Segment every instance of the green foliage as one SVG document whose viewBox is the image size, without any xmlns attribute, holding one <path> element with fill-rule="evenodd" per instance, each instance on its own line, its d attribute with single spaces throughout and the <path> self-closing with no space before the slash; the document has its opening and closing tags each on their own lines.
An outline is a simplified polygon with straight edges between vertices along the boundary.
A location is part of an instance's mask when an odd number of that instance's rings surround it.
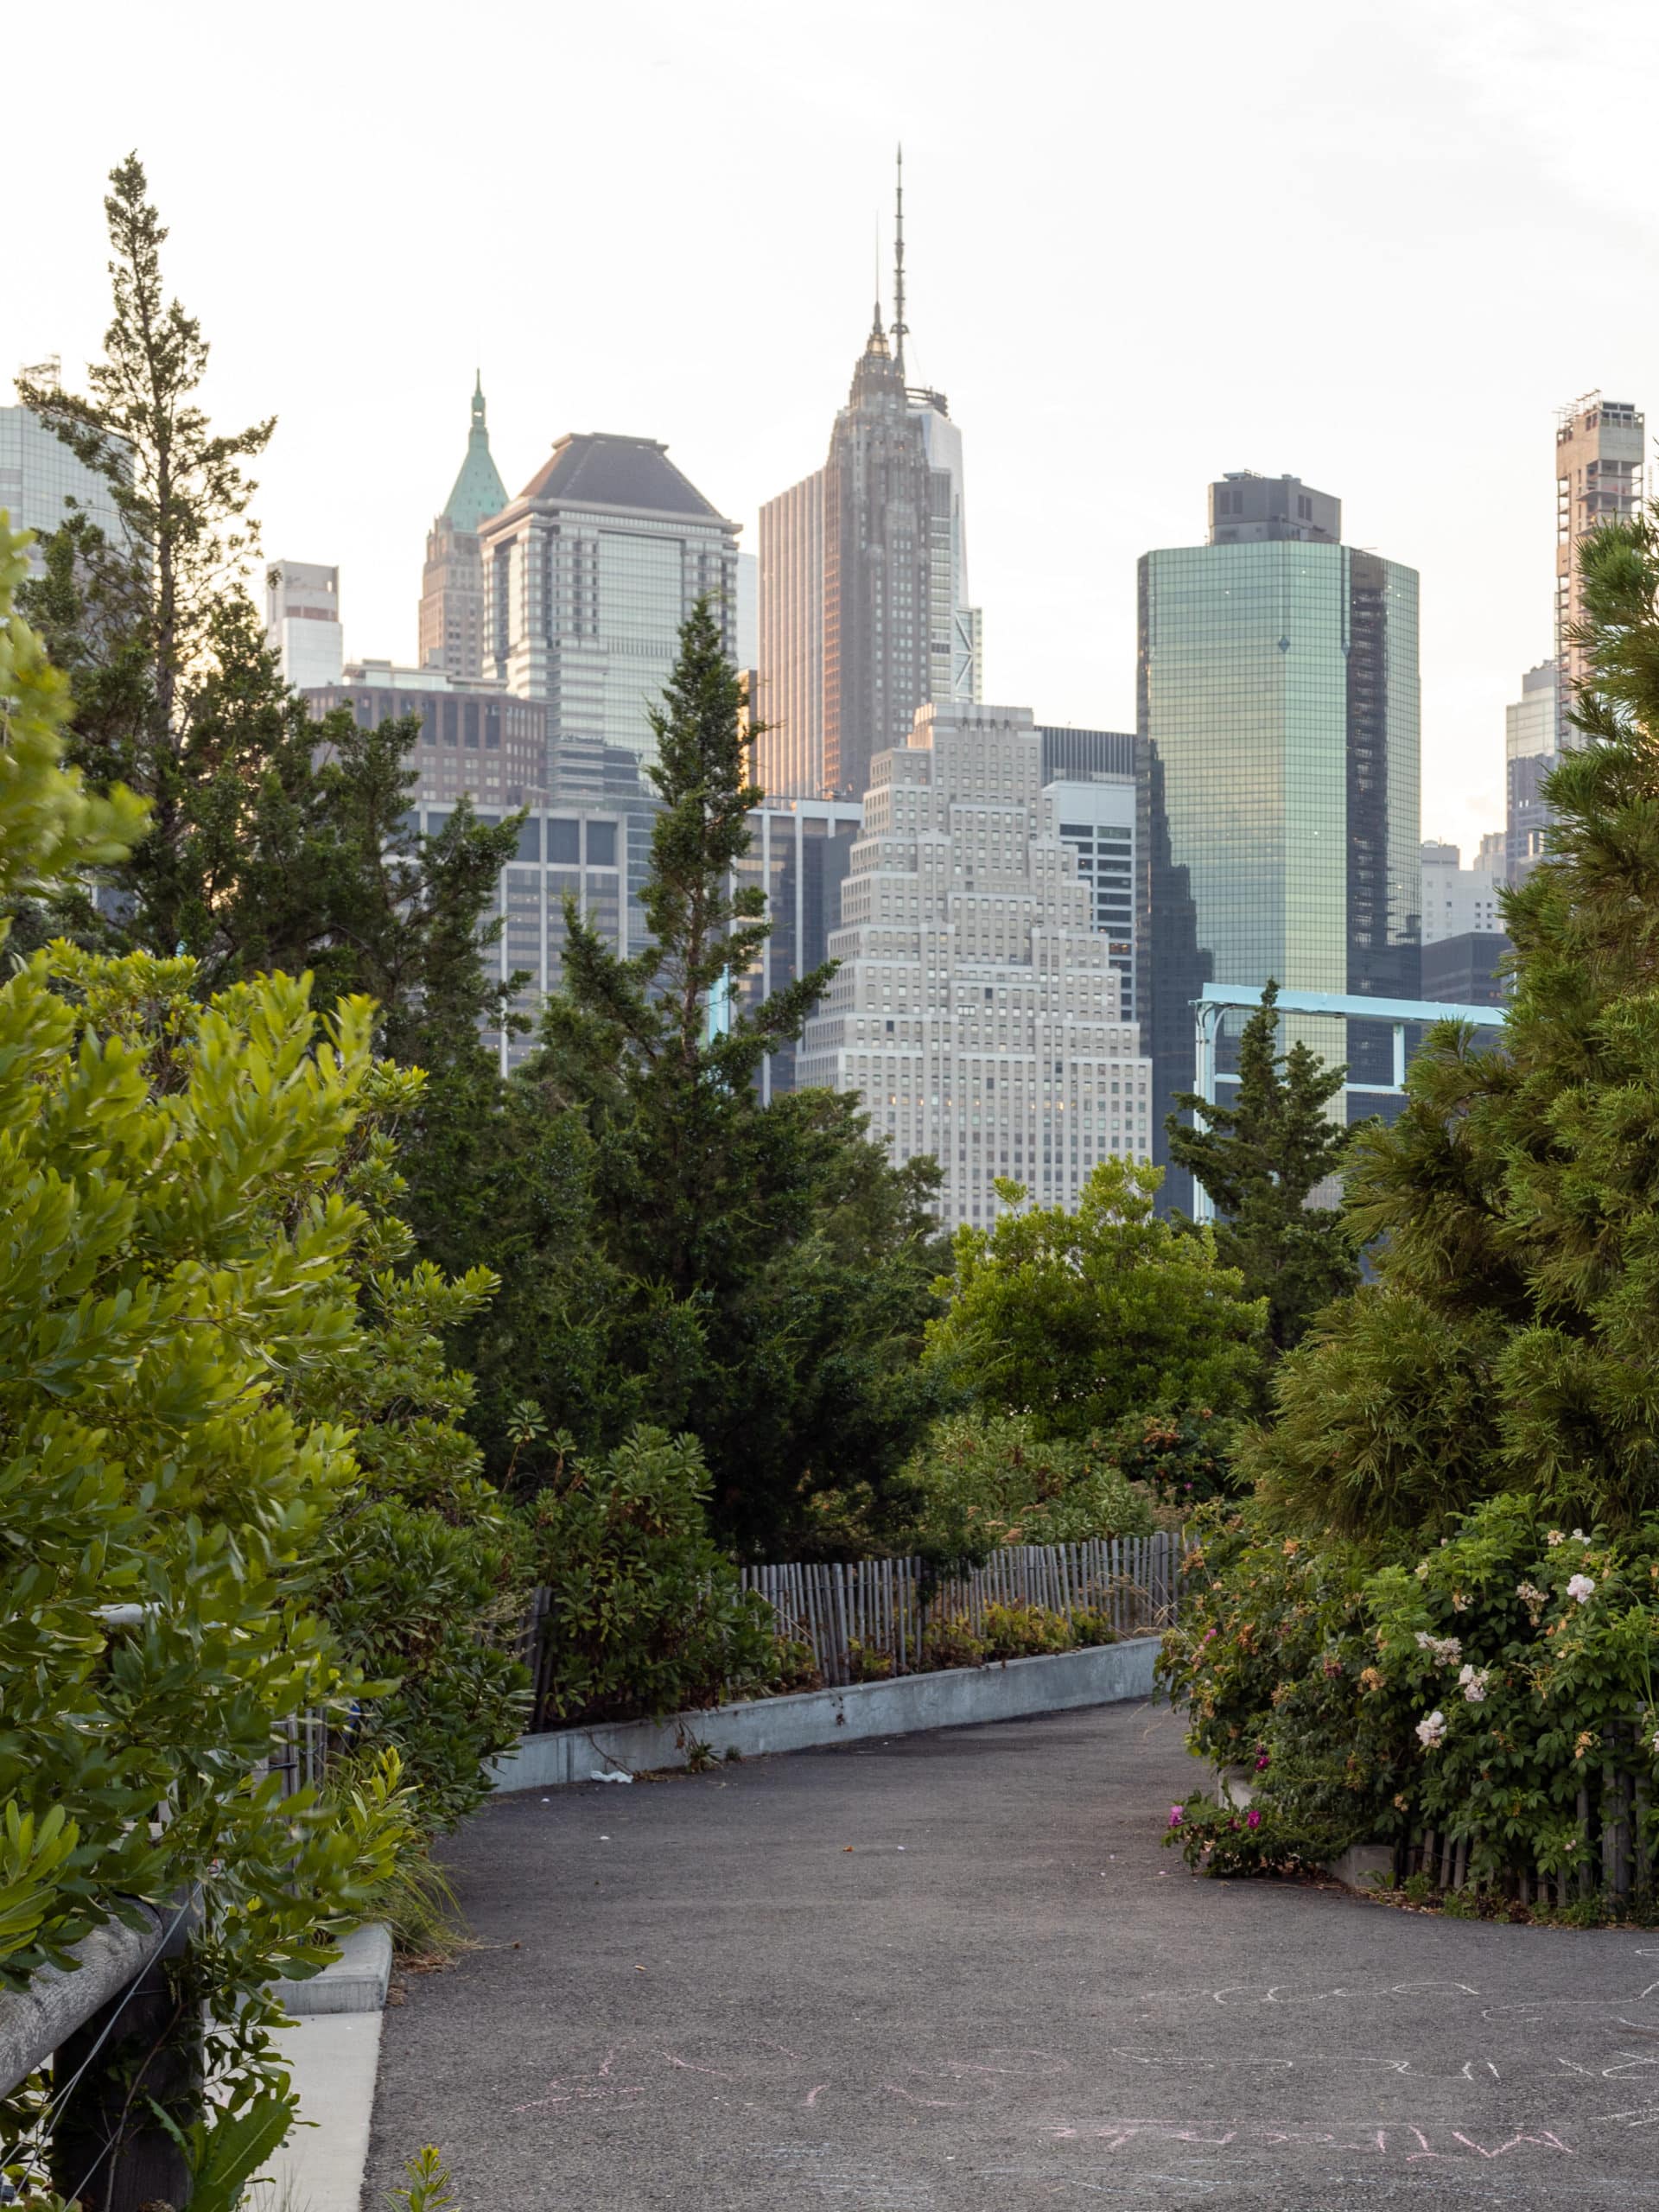
<svg viewBox="0 0 1659 2212">
<path fill-rule="evenodd" d="M 1143 1487 L 1163 1505 L 1183 1512 L 1213 1498 L 1230 1495 L 1238 1488 L 1231 1461 L 1234 1424 L 1221 1419 L 1210 1406 L 1185 1406 L 1127 1418 L 1115 1425 L 1101 1440 L 1105 1452 L 1128 1483 Z"/>
<path fill-rule="evenodd" d="M 46 547 L 47 575 L 24 597 L 73 694 L 69 757 L 97 790 L 127 785 L 149 802 L 150 831 L 130 852 L 99 855 L 105 897 L 94 906 L 83 882 L 63 881 L 22 922 L 29 949 L 60 931 L 103 951 L 192 955 L 200 995 L 272 971 L 313 974 L 320 1004 L 356 993 L 375 999 L 384 1049 L 456 1083 L 428 1090 L 414 1132 L 442 1155 L 478 1113 L 477 1090 L 496 1081 L 476 1035 L 479 1020 L 499 1020 L 513 985 L 485 978 L 479 954 L 502 926 L 491 914 L 499 868 L 517 845 L 517 822 L 485 829 L 463 803 L 438 837 L 423 838 L 408 825 L 413 719 L 362 729 L 348 709 L 317 721 L 282 681 L 242 579 L 256 543 L 245 463 L 264 448 L 272 422 L 227 436 L 214 432 L 197 401 L 208 354 L 197 322 L 164 295 L 161 226 L 136 156 L 113 171 L 108 200 L 115 312 L 86 397 L 22 383 L 22 397 L 105 482 L 121 522 L 113 543 L 78 514 Z"/>
<path fill-rule="evenodd" d="M 1327 1066 L 1301 1041 L 1277 1053 L 1277 986 L 1269 982 L 1240 1039 L 1238 1081 L 1230 1105 L 1208 1103 L 1195 1094 L 1176 1094 L 1177 1109 L 1198 1118 L 1197 1127 L 1172 1114 L 1166 1124 L 1173 1161 L 1192 1173 L 1218 1210 L 1214 1243 L 1220 1263 L 1240 1272 L 1248 1297 L 1267 1299 L 1270 1343 L 1281 1353 L 1302 1339 L 1313 1313 L 1357 1285 L 1360 1272 L 1338 1210 L 1308 1205 L 1314 1189 L 1343 1169 L 1353 1133 L 1328 1116 L 1329 1103 L 1340 1096 L 1347 1069 Z"/>
<path fill-rule="evenodd" d="M 1653 1673 L 1659 1649 L 1659 1516 L 1622 1535 L 1549 1528 L 1535 1500 L 1514 1493 L 1481 1503 L 1414 1562 L 1378 1562 L 1350 1548 L 1274 1535 L 1255 1510 L 1213 1516 L 1195 1567 L 1198 1586 L 1160 1663 L 1192 1713 L 1191 1745 L 1217 1764 L 1252 1769 L 1263 1828 L 1238 1836 L 1207 1813 L 1183 1824 L 1190 1856 L 1215 1845 L 1217 1871 L 1330 1858 L 1357 1839 L 1408 1841 L 1425 1832 L 1471 1843 L 1470 1878 L 1515 1890 L 1523 1876 L 1599 1884 L 1599 1833 L 1618 1816 L 1615 1772 L 1659 1778 L 1659 1704 Z M 1659 1811 L 1643 1815 L 1649 1846 L 1659 1838 Z"/>
<path fill-rule="evenodd" d="M 385 2202 L 395 2212 L 454 2212 L 458 2202 L 453 2192 L 452 2178 L 436 2146 L 428 2145 L 405 2164 L 406 2185 L 388 2191 Z"/>
<path fill-rule="evenodd" d="M 293 2109 L 288 2097 L 267 2091 L 238 2110 L 220 2110 L 195 2120 L 187 2130 L 162 2115 L 188 2158 L 191 2175 L 190 2212 L 237 2212 L 247 2203 L 246 2185 L 281 2145 L 292 2122 Z"/>
<path fill-rule="evenodd" d="M 1211 1238 L 1183 1233 L 1153 1214 L 1159 1170 L 1115 1160 L 1103 1162 L 1090 1177 L 1076 1213 L 1032 1206 L 1004 1212 L 990 1229 L 959 1228 L 954 1242 L 954 1273 L 938 1286 L 946 1310 L 927 1327 L 931 1360 L 983 1408 L 1028 1417 L 1038 1438 L 1081 1440 L 1147 1408 L 1200 1402 L 1224 1413 L 1249 1400 L 1260 1371 L 1265 1310 L 1245 1297 L 1239 1274 L 1219 1264 Z M 1018 1198 L 1017 1185 L 1002 1185 L 1005 1198 Z"/>
<path fill-rule="evenodd" d="M 943 1417 L 906 1465 L 904 1473 L 917 1498 L 913 1524 L 901 1548 L 942 1560 L 983 1560 L 998 1545 L 1065 1543 L 1151 1532 L 1152 1516 L 1146 1493 L 1133 1490 L 1098 1440 L 1039 1439 L 1027 1415 L 966 1413 Z"/>
<path fill-rule="evenodd" d="M 935 1268 L 931 1163 L 896 1171 L 874 1143 L 855 1101 L 820 1091 L 760 1103 L 754 1079 L 766 1055 L 796 1035 L 830 971 L 819 969 L 757 1007 L 744 1007 L 733 986 L 754 963 L 768 930 L 759 887 L 730 887 L 750 836 L 740 687 L 706 604 L 684 624 L 680 656 L 656 721 L 660 799 L 645 904 L 652 939 L 639 955 L 621 960 L 574 910 L 569 915 L 563 989 L 547 1004 L 541 1050 L 514 1079 L 452 1203 L 416 1216 L 426 1248 L 448 1267 L 482 1258 L 504 1279 L 505 1293 L 463 1350 L 480 1382 L 480 1431 L 499 1470 L 516 1453 L 523 1401 L 589 1454 L 612 1450 L 639 1421 L 698 1437 L 709 1469 L 711 1518 L 734 1549 L 775 1555 L 810 1536 L 812 1497 L 855 1481 L 883 1494 L 939 1401 L 917 1357 Z"/>
<path fill-rule="evenodd" d="M 742 1591 L 736 1570 L 709 1536 L 706 1520 L 707 1472 L 696 1439 L 643 1427 L 607 1455 L 582 1461 L 561 1456 L 553 1483 L 535 1498 L 530 1514 L 538 1580 L 550 1591 L 543 1635 L 550 1718 L 557 1724 L 659 1716 L 763 1690 L 774 1681 L 779 1663 L 771 1611 L 758 1596 Z"/>
</svg>

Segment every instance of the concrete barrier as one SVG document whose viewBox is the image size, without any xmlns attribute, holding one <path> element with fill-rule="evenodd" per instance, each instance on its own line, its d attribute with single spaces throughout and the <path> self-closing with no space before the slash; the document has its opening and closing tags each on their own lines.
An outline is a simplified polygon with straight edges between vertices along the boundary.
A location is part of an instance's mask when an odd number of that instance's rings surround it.
<svg viewBox="0 0 1659 2212">
<path fill-rule="evenodd" d="M 686 1767 L 695 1745 L 707 1745 L 709 1757 L 756 1757 L 865 1738 L 984 1723 L 1151 1695 L 1160 1637 L 1146 1636 L 1104 1646 L 759 1700 L 674 1716 L 664 1721 L 606 1724 L 524 1737 L 516 1749 L 491 1763 L 492 1784 L 504 1793 L 592 1781 L 596 1772 L 641 1772 Z"/>
<path fill-rule="evenodd" d="M 312 1977 L 302 1980 L 280 1980 L 270 1985 L 272 1994 L 296 2017 L 376 2012 L 385 2007 L 393 1955 L 390 1932 L 385 1923 L 366 1923 L 340 1939 L 340 1955 Z"/>
</svg>

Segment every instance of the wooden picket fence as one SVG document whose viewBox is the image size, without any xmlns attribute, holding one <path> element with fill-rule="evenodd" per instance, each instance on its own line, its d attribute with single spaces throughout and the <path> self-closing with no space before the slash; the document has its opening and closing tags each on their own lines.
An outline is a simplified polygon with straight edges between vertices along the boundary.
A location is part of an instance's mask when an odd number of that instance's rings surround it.
<svg viewBox="0 0 1659 2212">
<path fill-rule="evenodd" d="M 839 1687 L 858 1678 L 860 1655 L 880 1655 L 898 1675 L 918 1670 L 927 1630 L 959 1619 L 976 1636 L 982 1631 L 987 1607 L 1035 1605 L 1075 1623 L 1079 1615 L 1103 1616 L 1116 1637 L 1161 1631 L 1175 1620 L 1179 1594 L 1181 1538 L 1161 1531 L 1148 1537 L 1000 1548 L 982 1567 L 929 1586 L 922 1562 L 913 1558 L 757 1566 L 743 1569 L 743 1583 L 770 1603 L 784 1632 L 810 1646 L 823 1682 Z"/>
</svg>

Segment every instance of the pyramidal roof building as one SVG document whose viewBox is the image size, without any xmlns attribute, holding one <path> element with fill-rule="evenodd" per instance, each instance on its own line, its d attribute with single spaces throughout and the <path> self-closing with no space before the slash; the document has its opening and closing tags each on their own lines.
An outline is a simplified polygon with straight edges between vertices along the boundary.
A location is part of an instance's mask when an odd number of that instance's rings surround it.
<svg viewBox="0 0 1659 2212">
<path fill-rule="evenodd" d="M 721 611 L 728 652 L 736 652 L 738 531 L 683 474 L 661 442 L 637 435 L 567 434 L 520 494 L 480 525 L 479 536 L 485 581 L 484 671 L 519 696 L 547 701 L 554 766 L 559 746 L 600 743 L 626 747 L 643 764 L 655 750 L 647 714 L 660 699 L 676 657 L 679 628 L 698 599 L 707 595 Z"/>
<path fill-rule="evenodd" d="M 448 500 L 428 535 L 419 621 L 419 658 L 421 667 L 439 669 L 451 677 L 474 681 L 482 676 L 483 575 L 478 534 L 481 524 L 507 504 L 507 493 L 491 454 L 480 374 L 475 380 L 467 453 Z"/>
<path fill-rule="evenodd" d="M 763 506 L 760 520 L 760 711 L 769 727 L 758 747 L 758 778 L 773 797 L 857 798 L 865 791 L 874 756 L 906 743 L 918 706 L 978 701 L 982 688 L 981 614 L 969 603 L 962 440 L 943 394 L 906 381 L 902 163 L 900 153 L 896 212 L 893 323 L 884 327 L 880 299 L 844 406 L 836 416 L 825 465 Z"/>
</svg>

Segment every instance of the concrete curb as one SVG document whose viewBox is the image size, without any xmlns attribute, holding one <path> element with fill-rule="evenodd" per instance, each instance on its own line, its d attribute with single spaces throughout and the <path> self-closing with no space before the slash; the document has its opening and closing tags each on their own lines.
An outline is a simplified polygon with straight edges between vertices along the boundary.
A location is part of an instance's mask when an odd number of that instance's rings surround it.
<svg viewBox="0 0 1659 2212">
<path fill-rule="evenodd" d="M 315 1977 L 303 1980 L 279 1980 L 270 1985 L 271 1993 L 290 2014 L 298 2017 L 380 2012 L 385 2006 L 391 1975 L 393 1943 L 385 1923 L 368 1923 L 341 1939 L 341 1955 Z"/>
<path fill-rule="evenodd" d="M 633 1773 L 687 1767 L 694 1744 L 708 1745 L 707 1758 L 758 1757 L 865 1738 L 979 1724 L 1149 1696 L 1160 1638 L 1156 1636 L 969 1669 L 952 1669 L 750 1701 L 651 1721 L 604 1725 L 524 1737 L 516 1750 L 490 1763 L 493 1786 L 504 1793 L 593 1781 L 596 1773 Z"/>
</svg>

